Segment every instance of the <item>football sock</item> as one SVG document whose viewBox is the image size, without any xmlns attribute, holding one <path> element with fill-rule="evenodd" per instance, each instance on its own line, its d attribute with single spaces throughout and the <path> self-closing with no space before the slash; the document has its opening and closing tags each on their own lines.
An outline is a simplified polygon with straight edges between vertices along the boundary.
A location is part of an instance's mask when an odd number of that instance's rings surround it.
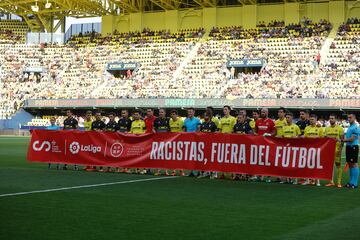
<svg viewBox="0 0 360 240">
<path fill-rule="evenodd" d="M 357 167 L 353 168 L 353 184 L 356 186 L 358 186 L 359 170 L 359 169 L 360 168 Z"/>
<path fill-rule="evenodd" d="M 355 168 L 349 168 L 350 178 L 350 184 L 354 184 L 353 181 L 353 175 L 354 177 L 353 170 Z"/>
<path fill-rule="evenodd" d="M 342 168 L 340 167 L 338 168 L 337 169 L 337 184 L 341 184 L 342 176 Z"/>
</svg>

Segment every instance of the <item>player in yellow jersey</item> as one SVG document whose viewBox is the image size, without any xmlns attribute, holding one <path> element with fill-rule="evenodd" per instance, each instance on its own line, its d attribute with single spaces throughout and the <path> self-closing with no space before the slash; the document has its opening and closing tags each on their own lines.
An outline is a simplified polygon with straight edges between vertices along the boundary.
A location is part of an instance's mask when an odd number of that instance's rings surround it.
<svg viewBox="0 0 360 240">
<path fill-rule="evenodd" d="M 233 128 L 236 123 L 236 118 L 230 115 L 231 110 L 230 106 L 224 106 L 223 111 L 224 115 L 225 116 L 220 119 L 219 129 L 221 133 L 231 133 L 233 132 Z"/>
<path fill-rule="evenodd" d="M 282 137 L 287 138 L 295 138 L 300 136 L 301 135 L 301 131 L 298 125 L 293 123 L 293 114 L 289 112 L 285 114 L 286 118 L 286 124 L 282 129 Z M 291 179 L 283 178 L 282 178 L 280 183 L 284 183 L 285 181 L 290 182 L 291 182 Z M 297 179 L 293 179 L 292 182 L 293 184 L 297 184 Z"/>
<path fill-rule="evenodd" d="M 224 117 L 221 118 L 220 121 L 218 128 L 219 128 L 219 132 L 224 133 L 232 133 L 233 131 L 234 125 L 235 125 L 237 121 L 236 118 L 230 115 L 231 111 L 231 110 L 230 106 L 225 105 L 223 108 Z M 226 178 L 225 177 L 224 173 L 222 173 L 219 178 L 222 179 Z M 219 173 L 215 173 L 213 178 L 217 178 Z"/>
<path fill-rule="evenodd" d="M 170 132 L 183 132 L 183 129 L 184 123 L 183 119 L 178 116 L 178 112 L 176 110 L 172 110 L 170 113 L 170 118 L 169 122 Z M 176 176 L 176 172 L 174 169 L 171 174 L 168 173 L 166 169 L 166 175 Z M 183 170 L 180 170 L 180 174 L 181 176 L 185 176 L 185 174 Z"/>
<path fill-rule="evenodd" d="M 131 125 L 130 133 L 135 134 L 144 134 L 146 131 L 146 126 L 144 121 L 139 118 L 141 118 L 141 114 L 139 110 L 134 110 L 133 113 L 133 117 L 134 119 Z"/>
<path fill-rule="evenodd" d="M 317 117 L 315 114 L 311 114 L 309 119 L 310 121 L 310 125 L 305 128 L 304 133 L 304 137 L 307 138 L 316 138 L 323 137 L 323 128 L 317 126 Z M 310 179 L 307 179 L 303 184 L 303 185 L 307 185 L 310 183 Z M 316 181 L 316 185 L 319 186 L 321 186 L 320 181 L 318 178 Z"/>
<path fill-rule="evenodd" d="M 141 114 L 140 110 L 134 110 L 133 113 L 133 119 L 130 130 L 130 133 L 135 134 L 144 134 L 146 131 L 146 127 L 145 123 L 141 118 Z M 136 173 L 145 174 L 147 173 L 146 169 L 136 169 Z"/>
<path fill-rule="evenodd" d="M 337 140 L 336 147 L 335 160 L 335 164 L 337 171 L 337 175 L 336 173 L 337 179 L 337 187 L 340 188 L 342 187 L 341 182 L 342 175 L 341 162 L 341 155 L 343 144 L 341 141 L 343 138 L 344 133 L 344 129 L 336 123 L 336 117 L 334 114 L 330 114 L 329 119 L 330 126 L 326 127 L 324 132 L 324 136 L 326 137 L 333 138 Z M 328 187 L 332 186 L 335 186 L 334 181 L 332 180 L 326 185 L 324 185 Z"/>
<path fill-rule="evenodd" d="M 258 110 L 254 110 L 253 112 L 252 110 L 252 118 L 249 122 L 250 127 L 251 127 L 253 132 L 255 132 L 255 128 L 256 122 L 259 118 L 260 116 L 260 114 Z"/>
<path fill-rule="evenodd" d="M 276 133 L 276 137 L 282 137 L 283 135 L 283 128 L 287 123 L 287 119 L 286 121 L 285 115 L 286 111 L 285 108 L 281 107 L 278 111 L 278 117 L 279 117 L 275 122 Z"/>
<path fill-rule="evenodd" d="M 170 114 L 170 118 L 171 117 L 169 122 L 170 128 L 170 132 L 183 132 L 183 127 L 184 123 L 183 119 L 178 116 L 178 112 L 176 110 L 172 110 Z"/>
<path fill-rule="evenodd" d="M 84 124 L 85 131 L 89 131 L 91 130 L 92 122 L 92 111 L 87 111 L 86 114 Z"/>
<path fill-rule="evenodd" d="M 295 138 L 301 135 L 301 132 L 299 126 L 293 123 L 293 114 L 289 112 L 287 113 L 286 114 L 286 124 L 282 129 L 282 137 L 287 138 Z"/>
<path fill-rule="evenodd" d="M 310 125 L 305 128 L 304 133 L 304 137 L 314 138 L 323 137 L 323 129 L 320 127 L 316 126 L 317 124 L 317 116 L 313 114 L 311 115 L 310 116 Z"/>
<path fill-rule="evenodd" d="M 85 131 L 90 131 L 92 127 L 92 111 L 86 111 L 86 113 L 84 123 L 84 127 Z M 96 171 L 96 167 L 94 166 L 87 166 L 82 170 L 89 171 Z"/>
</svg>

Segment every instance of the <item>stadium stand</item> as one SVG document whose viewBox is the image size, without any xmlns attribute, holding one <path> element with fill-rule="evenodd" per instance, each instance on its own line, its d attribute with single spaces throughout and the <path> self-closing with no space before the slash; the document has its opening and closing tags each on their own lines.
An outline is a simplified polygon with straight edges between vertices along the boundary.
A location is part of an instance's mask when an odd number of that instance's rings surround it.
<svg viewBox="0 0 360 240">
<path fill-rule="evenodd" d="M 325 97 L 336 98 L 344 94 L 350 98 L 359 98 L 360 94 L 358 81 L 360 76 L 360 23 L 358 19 L 349 19 L 348 22 L 340 26 L 336 37 L 330 46 L 329 57 L 326 62 L 323 72 L 323 81 L 327 80 L 324 89 L 326 91 Z"/>
<path fill-rule="evenodd" d="M 22 21 L 16 20 L 6 20 L 2 19 L 1 21 L 0 19 L 0 43 L 24 43 L 26 34 L 29 30 L 29 29 L 26 23 Z"/>
<path fill-rule="evenodd" d="M 249 98 L 360 98 L 357 80 L 359 76 L 359 24 L 357 18 L 339 27 L 337 35 L 330 47 L 330 51 L 325 63 L 319 64 L 319 52 L 332 27 L 330 23 L 324 20 L 314 24 L 310 19 L 304 19 L 298 24 L 286 25 L 280 21 L 274 21 L 268 24 L 259 23 L 257 28 L 248 30 L 238 27 L 213 28 L 207 35 L 203 29 L 191 29 L 172 34 L 167 31 L 153 31 L 146 29 L 141 32 L 117 33 L 103 37 L 95 33 L 73 36 L 66 45 L 50 45 L 30 46 L 5 42 L 0 45 L 0 76 L 1 80 L 0 101 L 0 118 L 9 117 L 20 108 L 26 99 L 91 98 L 154 98 L 158 97 L 175 98 L 234 97 Z M 240 72 L 236 73 L 225 64 L 230 59 L 245 59 L 265 59 L 265 65 L 257 72 Z M 117 78 L 106 70 L 106 64 L 112 61 L 139 62 L 138 70 Z"/>
</svg>

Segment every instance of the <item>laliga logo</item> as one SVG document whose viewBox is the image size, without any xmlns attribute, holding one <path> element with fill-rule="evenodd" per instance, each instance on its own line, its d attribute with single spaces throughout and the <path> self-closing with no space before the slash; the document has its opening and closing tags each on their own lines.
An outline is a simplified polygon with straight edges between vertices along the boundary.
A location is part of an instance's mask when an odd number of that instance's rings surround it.
<svg viewBox="0 0 360 240">
<path fill-rule="evenodd" d="M 41 142 L 37 141 L 34 141 L 33 145 L 32 146 L 34 151 L 40 151 L 44 149 L 46 153 L 47 152 L 50 151 L 51 147 L 51 145 L 49 141 L 43 141 L 41 145 L 39 146 L 37 145 Z"/>
<path fill-rule="evenodd" d="M 101 148 L 100 146 L 88 145 L 80 145 L 79 142 L 73 142 L 69 145 L 69 149 L 72 154 L 76 154 L 80 152 L 78 151 L 85 152 L 90 152 L 94 153 L 101 152 Z"/>
<path fill-rule="evenodd" d="M 115 157 L 119 157 L 123 152 L 123 147 L 121 143 L 115 142 L 117 143 L 113 143 L 110 149 L 110 152 L 111 156 Z"/>
<path fill-rule="evenodd" d="M 80 144 L 77 142 L 72 142 L 69 147 L 70 152 L 73 154 L 77 154 L 79 152 L 80 148 Z"/>
</svg>

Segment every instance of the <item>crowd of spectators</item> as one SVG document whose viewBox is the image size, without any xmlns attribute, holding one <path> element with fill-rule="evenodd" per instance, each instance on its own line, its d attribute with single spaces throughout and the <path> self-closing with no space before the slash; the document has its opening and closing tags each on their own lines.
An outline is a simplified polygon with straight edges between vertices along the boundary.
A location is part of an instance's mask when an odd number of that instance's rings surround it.
<svg viewBox="0 0 360 240">
<path fill-rule="evenodd" d="M 257 29 L 245 30 L 241 27 L 213 28 L 207 39 L 199 40 L 204 34 L 204 29 L 193 29 L 172 33 L 165 31 L 153 31 L 146 29 L 140 33 L 117 33 L 102 37 L 93 32 L 72 38 L 67 45 L 53 45 L 27 46 L 22 44 L 4 43 L 0 45 L 0 118 L 11 116 L 27 99 L 88 98 L 155 98 L 159 97 L 174 98 L 234 97 L 247 98 L 360 98 L 360 91 L 358 86 L 360 49 L 359 30 L 356 26 L 357 18 L 340 27 L 336 38 L 330 48 L 330 55 L 325 62 L 320 64 L 320 51 L 332 25 L 326 21 L 316 23 L 304 18 L 300 23 L 285 26 L 283 22 L 274 21 L 268 24 L 260 23 Z M 264 59 L 264 64 L 259 72 L 243 72 L 228 68 L 226 64 L 229 59 Z M 106 70 L 106 64 L 113 61 L 134 62 L 140 64 L 132 73 L 116 77 Z M 183 67 L 179 75 L 174 77 L 174 73 L 190 53 L 194 55 Z M 36 73 L 32 72 L 33 68 L 42 69 Z"/>
<path fill-rule="evenodd" d="M 260 23 L 256 29 L 245 29 L 242 27 L 236 26 L 217 28 L 219 27 L 214 27 L 208 35 L 214 40 L 226 40 L 247 39 L 270 38 L 278 38 L 301 37 L 326 36 L 332 30 L 332 26 L 329 22 L 325 20 L 321 20 L 317 23 L 313 23 L 310 19 L 303 19 L 300 23 L 294 24 L 290 24 L 285 26 L 284 22 L 280 22 L 274 21 L 266 25 L 264 23 Z"/>
</svg>

